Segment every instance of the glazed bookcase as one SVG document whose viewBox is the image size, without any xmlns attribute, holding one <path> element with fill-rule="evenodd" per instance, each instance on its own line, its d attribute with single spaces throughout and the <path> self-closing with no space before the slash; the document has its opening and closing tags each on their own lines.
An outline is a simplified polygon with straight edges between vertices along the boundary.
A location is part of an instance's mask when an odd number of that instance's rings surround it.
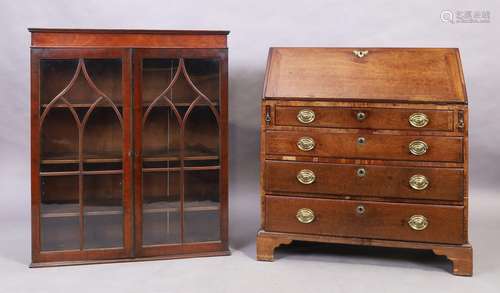
<svg viewBox="0 0 500 293">
<path fill-rule="evenodd" d="M 226 31 L 75 30 L 61 29 L 30 29 L 32 36 L 31 63 L 32 228 L 32 266 L 40 266 L 119 261 L 154 258 L 171 258 L 228 254 L 227 231 L 227 53 Z"/>
</svg>

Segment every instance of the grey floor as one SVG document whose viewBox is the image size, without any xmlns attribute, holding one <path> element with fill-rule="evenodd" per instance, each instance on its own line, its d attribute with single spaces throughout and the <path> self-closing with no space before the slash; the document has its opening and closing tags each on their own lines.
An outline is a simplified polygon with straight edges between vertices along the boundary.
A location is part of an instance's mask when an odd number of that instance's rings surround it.
<svg viewBox="0 0 500 293">
<path fill-rule="evenodd" d="M 306 245 L 300 243 L 278 249 L 276 262 L 271 263 L 255 261 L 255 235 L 258 225 L 258 206 L 257 195 L 253 192 L 232 192 L 231 211 L 231 256 L 206 258 L 80 266 L 34 269 L 28 269 L 30 251 L 29 244 L 29 219 L 25 217 L 0 223 L 0 292 L 185 292 L 371 292 L 500 292 L 500 254 L 497 248 L 500 237 L 500 200 L 493 191 L 481 190 L 472 190 L 470 236 L 474 249 L 475 275 L 471 278 L 450 275 L 450 263 L 443 257 L 436 257 L 431 252 L 335 245 Z"/>
</svg>

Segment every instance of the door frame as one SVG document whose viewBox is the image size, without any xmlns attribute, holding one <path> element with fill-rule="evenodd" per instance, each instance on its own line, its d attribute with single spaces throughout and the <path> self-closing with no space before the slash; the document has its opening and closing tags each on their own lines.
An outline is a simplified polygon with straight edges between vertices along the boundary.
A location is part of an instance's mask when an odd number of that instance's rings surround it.
<svg viewBox="0 0 500 293">
<path fill-rule="evenodd" d="M 134 49 L 133 60 L 134 67 L 133 72 L 134 91 L 133 108 L 134 124 L 133 129 L 134 135 L 134 209 L 135 253 L 136 257 L 183 256 L 199 256 L 227 254 L 228 250 L 228 53 L 227 49 Z M 220 228 L 220 241 L 167 244 L 142 247 L 142 60 L 147 58 L 158 59 L 178 59 L 182 58 L 191 59 L 211 58 L 219 61 L 220 90 L 219 111 L 219 160 L 220 168 L 219 172 Z M 181 163 L 181 222 L 183 222 L 184 215 L 182 206 L 184 189 L 183 167 Z M 181 233 L 183 233 L 183 227 L 181 223 Z"/>
<path fill-rule="evenodd" d="M 31 48 L 31 55 L 31 186 L 31 212 L 32 234 L 32 266 L 38 266 L 42 263 L 51 262 L 60 262 L 58 263 L 85 261 L 127 258 L 133 256 L 132 233 L 132 173 L 131 150 L 132 145 L 131 134 L 131 49 L 77 48 Z M 123 119 L 123 143 L 122 147 L 123 171 L 122 177 L 123 183 L 122 199 L 123 203 L 123 247 L 117 248 L 106 248 L 79 250 L 45 251 L 41 251 L 41 202 L 40 149 L 41 145 L 40 140 L 41 135 L 40 118 L 40 61 L 46 59 L 81 59 L 79 58 L 96 59 L 120 59 L 122 63 L 122 70 L 121 74 L 123 105 L 122 115 Z M 83 237 L 81 228 L 79 237 Z M 80 227 L 84 225 L 80 220 Z"/>
</svg>

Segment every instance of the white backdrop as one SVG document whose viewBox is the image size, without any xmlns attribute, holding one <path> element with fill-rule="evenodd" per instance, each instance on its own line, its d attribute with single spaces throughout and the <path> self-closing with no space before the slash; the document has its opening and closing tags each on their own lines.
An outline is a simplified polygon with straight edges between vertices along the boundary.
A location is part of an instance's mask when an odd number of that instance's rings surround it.
<svg viewBox="0 0 500 293">
<path fill-rule="evenodd" d="M 499 3 L 495 1 L 439 1 L 435 0 L 403 1 L 392 0 L 380 1 L 259 1 L 194 1 L 190 0 L 168 1 L 124 1 L 108 0 L 64 1 L 58 0 L 14 1 L 0 0 L 0 25 L 2 32 L 0 39 L 0 163 L 0 240 L 0 256 L 18 268 L 25 268 L 30 259 L 29 244 L 29 35 L 27 27 L 102 28 L 175 29 L 226 29 L 232 31 L 229 36 L 230 90 L 230 160 L 231 242 L 236 255 L 226 261 L 236 258 L 240 249 L 245 255 L 245 263 L 253 258 L 253 243 L 259 220 L 258 199 L 258 146 L 259 110 L 267 52 L 270 46 L 429 47 L 460 47 L 470 105 L 470 124 L 472 223 L 479 223 L 479 217 L 488 215 L 495 218 L 483 219 L 488 227 L 496 228 L 500 222 L 494 211 L 487 212 L 480 209 L 500 205 L 496 189 L 500 176 L 500 99 L 497 95 L 500 75 L 500 60 Z M 489 11 L 490 24 L 444 23 L 439 16 L 443 10 L 457 11 Z M 482 249 L 475 254 L 485 256 L 484 262 L 476 262 L 477 267 L 488 262 L 489 267 L 483 267 L 487 276 L 493 270 L 499 271 L 488 255 L 499 253 Z M 472 239 L 476 239 L 479 248 L 487 235 L 479 234 L 480 228 L 487 234 L 486 225 L 481 228 L 471 227 Z M 27 285 L 10 277 L 10 285 Z M 258 266 L 252 262 L 260 270 L 268 265 Z"/>
</svg>

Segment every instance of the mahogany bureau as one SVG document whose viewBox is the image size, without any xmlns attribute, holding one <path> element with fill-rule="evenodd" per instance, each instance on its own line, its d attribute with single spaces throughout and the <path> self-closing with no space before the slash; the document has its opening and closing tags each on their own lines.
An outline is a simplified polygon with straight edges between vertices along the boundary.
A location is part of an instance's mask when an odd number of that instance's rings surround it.
<svg viewBox="0 0 500 293">
<path fill-rule="evenodd" d="M 458 48 L 270 48 L 262 106 L 261 151 L 261 186 L 262 228 L 257 237 L 257 259 L 272 261 L 275 248 L 282 244 L 290 244 L 293 240 L 433 250 L 436 255 L 445 255 L 453 264 L 453 273 L 457 275 L 472 275 L 472 248 L 468 242 L 468 118 L 467 98 Z"/>
</svg>

